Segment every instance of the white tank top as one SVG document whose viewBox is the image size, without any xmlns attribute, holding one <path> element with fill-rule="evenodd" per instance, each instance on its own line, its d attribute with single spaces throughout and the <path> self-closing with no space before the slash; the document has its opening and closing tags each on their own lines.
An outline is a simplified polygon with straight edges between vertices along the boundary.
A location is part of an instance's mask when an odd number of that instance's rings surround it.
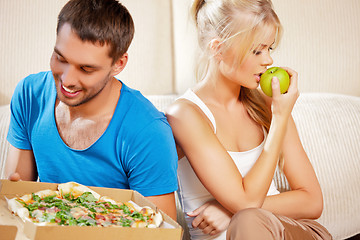
<svg viewBox="0 0 360 240">
<path fill-rule="evenodd" d="M 207 202 L 214 199 L 214 198 L 205 188 L 197 177 L 186 156 L 179 160 L 178 165 L 179 197 L 183 210 L 185 213 L 185 219 L 189 228 L 191 239 L 218 239 L 216 240 L 226 239 L 226 231 L 214 236 L 203 234 L 201 230 L 192 228 L 191 222 L 194 218 L 187 216 L 186 212 L 191 212 Z M 265 141 L 267 135 L 264 129 L 264 140 L 260 145 L 248 151 L 242 152 L 234 152 L 228 151 L 229 154 L 234 161 L 238 169 L 242 176 L 245 176 L 257 160 L 263 149 Z M 216 124 L 215 119 L 209 108 L 205 104 L 190 88 L 180 98 L 186 99 L 196 104 L 204 113 L 208 117 L 212 124 L 216 134 Z M 274 195 L 279 193 L 275 186 L 274 181 L 272 182 L 267 195 Z"/>
</svg>

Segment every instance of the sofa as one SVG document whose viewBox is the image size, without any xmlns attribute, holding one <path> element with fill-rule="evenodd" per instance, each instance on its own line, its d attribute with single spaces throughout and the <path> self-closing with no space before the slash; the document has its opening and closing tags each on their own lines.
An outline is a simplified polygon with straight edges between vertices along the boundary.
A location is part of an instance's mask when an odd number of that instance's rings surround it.
<svg viewBox="0 0 360 240">
<path fill-rule="evenodd" d="M 324 200 L 324 211 L 318 221 L 326 227 L 335 239 L 345 239 L 360 233 L 360 153 L 360 98 L 358 97 L 337 94 L 321 93 L 303 93 L 300 96 L 293 110 L 293 117 L 299 132 L 300 138 L 314 168 L 318 177 L 323 192 Z M 7 151 L 9 145 L 6 139 L 10 117 L 9 105 L 0 106 L 0 178 L 4 178 Z M 161 111 L 164 111 L 168 105 L 176 99 L 177 95 L 147 95 L 148 99 Z M 280 191 L 285 191 L 289 189 L 286 179 L 279 171 L 275 175 L 275 181 L 277 186 Z M 181 211 L 181 207 L 179 204 L 178 209 L 178 219 L 180 224 L 186 229 L 183 220 L 183 215 Z M 184 239 L 189 235 L 185 230 Z"/>
<path fill-rule="evenodd" d="M 356 77 L 360 75 L 360 0 L 304 0 L 300 1 L 272 0 L 276 11 L 284 27 L 284 34 L 279 47 L 273 52 L 274 66 L 289 66 L 299 72 L 299 89 L 301 94 L 295 106 L 293 114 L 302 142 L 318 176 L 324 195 L 324 211 L 318 221 L 326 226 L 335 239 L 345 239 L 360 234 L 360 80 Z M 188 88 L 196 83 L 194 69 L 198 49 L 195 28 L 189 16 L 189 7 L 192 0 L 121 0 L 131 13 L 135 23 L 135 37 L 129 49 L 129 62 L 125 69 L 118 77 L 131 87 L 138 89 L 151 100 L 158 109 L 162 111 Z M 0 0 L 0 73 L 0 177 L 4 178 L 4 170 L 8 147 L 6 137 L 9 121 L 9 105 L 12 94 L 18 81 L 29 74 L 49 69 L 49 61 L 55 41 L 56 16 L 67 0 L 50 1 L 46 0 Z M 285 192 L 288 188 L 286 180 L 279 172 L 275 176 L 278 188 Z M 182 223 L 181 206 L 178 206 L 179 222 Z"/>
</svg>

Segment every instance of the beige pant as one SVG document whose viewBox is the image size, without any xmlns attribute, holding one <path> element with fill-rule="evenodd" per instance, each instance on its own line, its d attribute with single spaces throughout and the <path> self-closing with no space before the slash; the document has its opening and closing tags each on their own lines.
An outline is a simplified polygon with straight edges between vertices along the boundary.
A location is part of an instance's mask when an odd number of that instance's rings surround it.
<svg viewBox="0 0 360 240">
<path fill-rule="evenodd" d="M 283 216 L 279 216 L 263 209 L 252 208 L 240 211 L 233 216 L 227 231 L 227 240 L 268 240 L 272 239 L 277 240 L 305 240 L 309 239 L 314 240 L 323 240 L 333 239 L 329 232 L 321 225 L 315 221 L 306 219 L 302 220 L 296 220 Z"/>
</svg>

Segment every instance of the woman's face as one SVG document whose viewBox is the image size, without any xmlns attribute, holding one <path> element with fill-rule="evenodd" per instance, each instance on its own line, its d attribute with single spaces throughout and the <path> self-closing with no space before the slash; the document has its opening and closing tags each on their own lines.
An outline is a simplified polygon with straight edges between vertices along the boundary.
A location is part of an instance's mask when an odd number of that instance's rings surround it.
<svg viewBox="0 0 360 240">
<path fill-rule="evenodd" d="M 270 55 L 270 52 L 275 41 L 276 31 L 271 29 L 271 34 L 266 35 L 268 36 L 258 43 L 254 44 L 254 50 L 248 54 L 239 66 L 236 66 L 234 63 L 235 55 L 236 51 L 228 50 L 228 54 L 224 54 L 219 66 L 220 72 L 224 79 L 224 80 L 231 81 L 249 89 L 256 89 L 259 85 L 260 78 L 261 74 L 265 72 L 268 66 L 273 65 L 273 60 Z"/>
</svg>

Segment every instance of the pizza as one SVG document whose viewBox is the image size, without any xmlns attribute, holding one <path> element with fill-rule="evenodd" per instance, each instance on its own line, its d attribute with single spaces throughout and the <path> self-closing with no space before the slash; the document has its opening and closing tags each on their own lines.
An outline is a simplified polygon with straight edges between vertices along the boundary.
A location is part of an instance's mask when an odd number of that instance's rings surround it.
<svg viewBox="0 0 360 240">
<path fill-rule="evenodd" d="M 7 200 L 9 210 L 20 218 L 25 221 L 30 221 L 38 225 L 90 226 L 117 227 L 148 228 L 155 228 L 159 227 L 163 220 L 161 213 L 156 211 L 149 207 L 141 207 L 132 201 L 124 202 L 118 202 L 106 196 L 101 196 L 97 193 L 86 186 L 73 182 L 58 184 L 58 191 L 48 190 L 43 190 L 35 193 L 27 194 L 21 197 L 17 197 Z"/>
</svg>

